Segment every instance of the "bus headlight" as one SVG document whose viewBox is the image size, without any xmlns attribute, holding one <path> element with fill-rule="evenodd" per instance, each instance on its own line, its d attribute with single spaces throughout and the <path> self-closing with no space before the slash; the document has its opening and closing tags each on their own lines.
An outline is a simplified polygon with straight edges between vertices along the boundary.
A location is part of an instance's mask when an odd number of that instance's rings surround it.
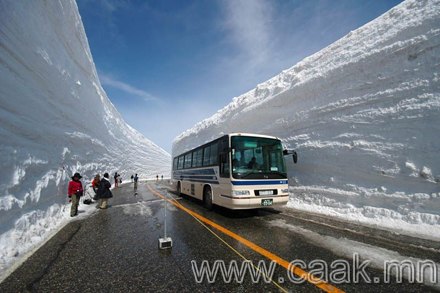
<svg viewBox="0 0 440 293">
<path fill-rule="evenodd" d="M 286 189 L 281 189 L 281 192 L 282 194 L 289 193 L 289 189 L 288 188 Z"/>
<path fill-rule="evenodd" d="M 232 190 L 232 196 L 241 196 L 250 195 L 250 191 L 248 190 Z"/>
</svg>

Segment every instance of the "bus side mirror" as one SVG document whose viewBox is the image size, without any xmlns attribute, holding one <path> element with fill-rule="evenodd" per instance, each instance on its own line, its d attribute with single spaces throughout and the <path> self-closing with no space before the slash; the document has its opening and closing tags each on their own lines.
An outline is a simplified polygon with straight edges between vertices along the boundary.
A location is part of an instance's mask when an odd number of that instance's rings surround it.
<svg viewBox="0 0 440 293">
<path fill-rule="evenodd" d="M 296 164 L 298 160 L 298 155 L 296 151 L 294 150 L 289 150 L 285 149 L 284 151 L 283 149 L 283 154 L 284 156 L 292 154 L 293 162 Z"/>
</svg>

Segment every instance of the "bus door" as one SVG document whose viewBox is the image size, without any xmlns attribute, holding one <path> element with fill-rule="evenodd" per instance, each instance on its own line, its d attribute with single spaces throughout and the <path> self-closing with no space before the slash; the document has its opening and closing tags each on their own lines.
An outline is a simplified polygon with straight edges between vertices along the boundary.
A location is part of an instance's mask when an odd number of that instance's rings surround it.
<svg viewBox="0 0 440 293">
<path fill-rule="evenodd" d="M 219 181 L 220 185 L 219 186 L 218 195 L 224 195 L 231 196 L 231 191 L 230 158 L 229 137 L 225 135 L 219 142 L 219 148 L 218 146 L 219 154 L 219 174 L 220 176 Z M 217 199 L 221 201 L 220 197 Z"/>
</svg>

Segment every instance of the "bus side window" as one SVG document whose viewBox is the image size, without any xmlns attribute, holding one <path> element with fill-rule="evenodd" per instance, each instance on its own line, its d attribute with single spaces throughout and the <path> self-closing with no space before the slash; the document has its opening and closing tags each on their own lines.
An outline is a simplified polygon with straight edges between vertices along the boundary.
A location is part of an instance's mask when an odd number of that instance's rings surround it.
<svg viewBox="0 0 440 293">
<path fill-rule="evenodd" d="M 214 143 L 211 145 L 210 160 L 210 165 L 217 165 L 218 163 L 218 158 L 219 150 L 218 143 Z"/>
<path fill-rule="evenodd" d="M 199 149 L 193 152 L 193 158 L 192 167 L 201 167 L 202 165 L 202 149 Z"/>
<path fill-rule="evenodd" d="M 210 164 L 210 148 L 211 150 L 210 146 L 206 146 L 203 151 L 203 166 L 209 166 Z"/>
<path fill-rule="evenodd" d="M 183 169 L 184 157 L 182 156 L 181 155 L 178 159 L 178 169 Z"/>
<path fill-rule="evenodd" d="M 185 156 L 184 167 L 185 169 L 190 168 L 191 168 L 192 158 L 192 153 L 187 154 Z"/>
</svg>

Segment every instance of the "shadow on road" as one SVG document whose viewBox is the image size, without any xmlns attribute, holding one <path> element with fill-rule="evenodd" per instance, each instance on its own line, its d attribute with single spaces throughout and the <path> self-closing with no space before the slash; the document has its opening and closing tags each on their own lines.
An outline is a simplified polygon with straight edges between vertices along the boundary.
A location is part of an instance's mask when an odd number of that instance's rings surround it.
<svg viewBox="0 0 440 293">
<path fill-rule="evenodd" d="M 248 209 L 246 210 L 234 210 L 219 206 L 215 206 L 211 212 L 215 212 L 215 213 L 224 217 L 238 219 L 246 218 L 263 217 L 270 215 L 277 214 L 281 213 L 281 212 L 273 208 Z M 174 195 L 183 199 L 188 202 L 195 204 L 199 208 L 204 209 L 202 201 L 193 197 L 183 194 L 179 196 L 175 191 L 168 189 L 168 192 Z"/>
</svg>

